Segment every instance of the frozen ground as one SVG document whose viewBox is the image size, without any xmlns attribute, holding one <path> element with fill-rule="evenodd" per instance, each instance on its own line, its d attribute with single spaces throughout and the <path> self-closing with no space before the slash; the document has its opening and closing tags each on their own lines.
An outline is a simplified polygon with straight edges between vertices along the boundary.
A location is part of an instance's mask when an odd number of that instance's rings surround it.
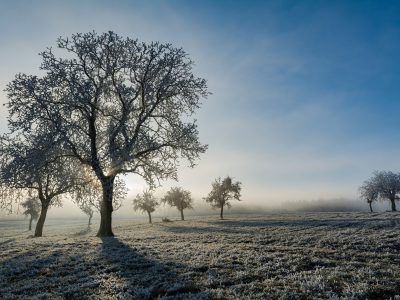
<svg viewBox="0 0 400 300">
<path fill-rule="evenodd" d="M 113 220 L 115 238 L 95 238 L 99 221 L 88 227 L 85 221 L 46 221 L 43 238 L 32 238 L 27 230 L 28 222 L 0 222 L 0 299 L 221 299 L 400 299 L 400 213 L 384 212 L 380 213 L 316 213 L 255 215 L 229 215 L 226 220 L 220 221 L 217 216 L 203 217 L 189 217 L 184 221 L 175 220 L 166 224 L 155 218 L 154 224 L 146 224 L 146 220 Z"/>
</svg>

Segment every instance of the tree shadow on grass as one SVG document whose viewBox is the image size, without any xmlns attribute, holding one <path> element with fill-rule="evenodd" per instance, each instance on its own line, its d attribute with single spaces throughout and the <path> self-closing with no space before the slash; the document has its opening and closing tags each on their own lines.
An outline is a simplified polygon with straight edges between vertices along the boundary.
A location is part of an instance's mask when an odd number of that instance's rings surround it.
<svg viewBox="0 0 400 300">
<path fill-rule="evenodd" d="M 142 246 L 141 249 L 133 248 L 114 237 L 101 238 L 103 242 L 103 246 L 101 255 L 105 264 L 109 264 L 108 270 L 117 272 L 118 276 L 124 281 L 123 285 L 129 290 L 128 294 L 134 296 L 135 299 L 196 299 L 206 299 L 210 297 L 192 282 L 186 279 L 174 271 L 172 268 L 161 263 L 157 259 L 158 253 L 151 249 Z"/>
<path fill-rule="evenodd" d="M 15 240 L 16 239 L 10 239 L 2 242 L 0 242 L 0 246 L 4 245 L 11 242 Z"/>
<path fill-rule="evenodd" d="M 87 228 L 81 231 L 77 232 L 72 235 L 73 237 L 77 237 L 86 235 L 92 231 L 91 227 L 90 226 L 89 224 L 87 227 Z"/>
<path fill-rule="evenodd" d="M 157 260 L 157 254 L 153 250 L 142 247 L 138 249 L 122 242 L 117 238 L 108 237 L 99 239 L 95 238 L 50 242 L 46 240 L 36 240 L 27 247 L 24 243 L 17 247 L 10 258 L 0 261 L 0 299 L 36 298 L 88 299 L 210 299 L 209 295 L 173 269 Z M 31 248 L 28 252 L 25 248 Z"/>
</svg>

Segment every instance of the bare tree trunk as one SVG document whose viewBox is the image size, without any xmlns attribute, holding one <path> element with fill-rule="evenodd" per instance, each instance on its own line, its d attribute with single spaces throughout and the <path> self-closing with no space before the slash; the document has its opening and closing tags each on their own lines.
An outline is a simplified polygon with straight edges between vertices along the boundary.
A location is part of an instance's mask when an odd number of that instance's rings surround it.
<svg viewBox="0 0 400 300">
<path fill-rule="evenodd" d="M 29 223 L 29 230 L 33 229 L 31 227 L 33 218 L 31 214 L 31 217 Z"/>
<path fill-rule="evenodd" d="M 150 225 L 152 222 L 151 218 L 151 214 L 152 213 L 148 212 L 149 220 Z"/>
<path fill-rule="evenodd" d="M 43 200 L 42 202 L 42 206 L 41 211 L 39 218 L 37 222 L 36 228 L 34 236 L 36 237 L 40 237 L 42 236 L 43 228 L 47 213 L 48 209 L 48 204 L 45 202 L 50 202 L 48 201 Z"/>
<path fill-rule="evenodd" d="M 223 205 L 221 205 L 220 217 L 223 221 Z"/>
<path fill-rule="evenodd" d="M 396 199 L 390 199 L 391 203 L 391 207 L 392 211 L 396 211 L 395 200 Z"/>
<path fill-rule="evenodd" d="M 184 220 L 183 208 L 181 211 L 180 209 L 181 216 L 181 220 Z"/>
<path fill-rule="evenodd" d="M 373 212 L 372 207 L 372 202 L 369 202 L 370 210 L 372 212 Z"/>
<path fill-rule="evenodd" d="M 101 202 L 101 206 L 100 211 L 101 218 L 100 227 L 97 236 L 101 237 L 104 236 L 114 236 L 112 229 L 112 216 L 113 208 L 112 204 L 113 196 L 113 185 L 115 177 L 111 176 L 105 178 L 102 182 L 103 194 L 103 198 Z"/>
<path fill-rule="evenodd" d="M 89 219 L 88 225 L 91 225 L 92 214 L 91 216 L 90 214 Z"/>
</svg>

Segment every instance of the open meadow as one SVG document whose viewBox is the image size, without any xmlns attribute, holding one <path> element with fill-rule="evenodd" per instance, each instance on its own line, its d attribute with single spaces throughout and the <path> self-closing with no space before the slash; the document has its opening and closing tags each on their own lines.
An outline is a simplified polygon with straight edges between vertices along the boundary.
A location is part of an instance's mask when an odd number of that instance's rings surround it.
<svg viewBox="0 0 400 300">
<path fill-rule="evenodd" d="M 98 219 L 89 228 L 85 220 L 47 220 L 44 227 L 43 237 L 33 238 L 27 229 L 28 221 L 0 222 L 0 299 L 269 299 L 400 299 L 400 213 L 394 212 L 374 213 L 307 213 L 252 215 L 228 215 L 225 220 L 219 220 L 217 216 L 189 217 L 184 221 L 174 219 L 170 222 L 163 222 L 157 218 L 149 225 L 146 219 L 134 220 L 125 219 L 113 221 L 114 238 L 97 238 Z"/>
</svg>

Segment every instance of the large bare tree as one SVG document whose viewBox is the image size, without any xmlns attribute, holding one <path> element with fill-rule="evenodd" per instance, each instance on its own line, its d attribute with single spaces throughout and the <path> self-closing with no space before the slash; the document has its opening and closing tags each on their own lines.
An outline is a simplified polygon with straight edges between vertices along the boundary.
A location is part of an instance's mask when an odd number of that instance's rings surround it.
<svg viewBox="0 0 400 300">
<path fill-rule="evenodd" d="M 171 45 L 154 42 L 147 44 L 128 38 L 124 39 L 113 32 L 109 32 L 98 35 L 93 32 L 84 34 L 76 34 L 69 38 L 60 38 L 56 41 L 59 49 L 67 51 L 69 58 L 63 59 L 57 57 L 50 48 L 40 54 L 44 58 L 40 68 L 47 73 L 41 78 L 18 73 L 14 80 L 5 88 L 8 93 L 9 125 L 11 132 L 29 130 L 50 123 L 62 137 L 69 154 L 82 164 L 91 167 L 102 185 L 103 197 L 101 208 L 101 222 L 97 236 L 113 236 L 112 225 L 113 198 L 115 178 L 120 174 L 135 173 L 141 175 L 152 188 L 162 180 L 169 178 L 177 180 L 177 166 L 179 157 L 186 158 L 192 168 L 199 154 L 206 151 L 207 145 L 199 143 L 196 120 L 184 122 L 200 105 L 200 98 L 208 96 L 206 80 L 196 77 L 192 74 L 193 62 L 181 48 L 175 48 Z"/>
<path fill-rule="evenodd" d="M 170 207 L 176 207 L 180 212 L 181 216 L 181 220 L 184 220 L 184 216 L 183 211 L 186 209 L 192 209 L 193 211 L 193 204 L 194 200 L 191 195 L 191 192 L 183 189 L 184 188 L 178 187 L 172 187 L 161 200 L 164 204 L 165 206 L 166 202 Z"/>
<path fill-rule="evenodd" d="M 142 194 L 137 194 L 135 198 L 133 200 L 133 206 L 134 211 L 138 211 L 147 212 L 148 214 L 149 219 L 149 223 L 152 223 L 151 215 L 152 211 L 153 213 L 159 205 L 159 203 L 151 191 L 147 190 L 144 190 Z"/>
<path fill-rule="evenodd" d="M 212 183 L 212 189 L 208 196 L 203 198 L 206 202 L 210 203 L 213 210 L 220 208 L 220 218 L 223 219 L 223 210 L 224 206 L 228 206 L 228 210 L 231 206 L 230 200 L 236 200 L 241 201 L 240 197 L 241 187 L 241 182 L 238 181 L 234 183 L 231 177 L 228 176 L 221 181 L 221 177 L 215 179 Z"/>
</svg>

